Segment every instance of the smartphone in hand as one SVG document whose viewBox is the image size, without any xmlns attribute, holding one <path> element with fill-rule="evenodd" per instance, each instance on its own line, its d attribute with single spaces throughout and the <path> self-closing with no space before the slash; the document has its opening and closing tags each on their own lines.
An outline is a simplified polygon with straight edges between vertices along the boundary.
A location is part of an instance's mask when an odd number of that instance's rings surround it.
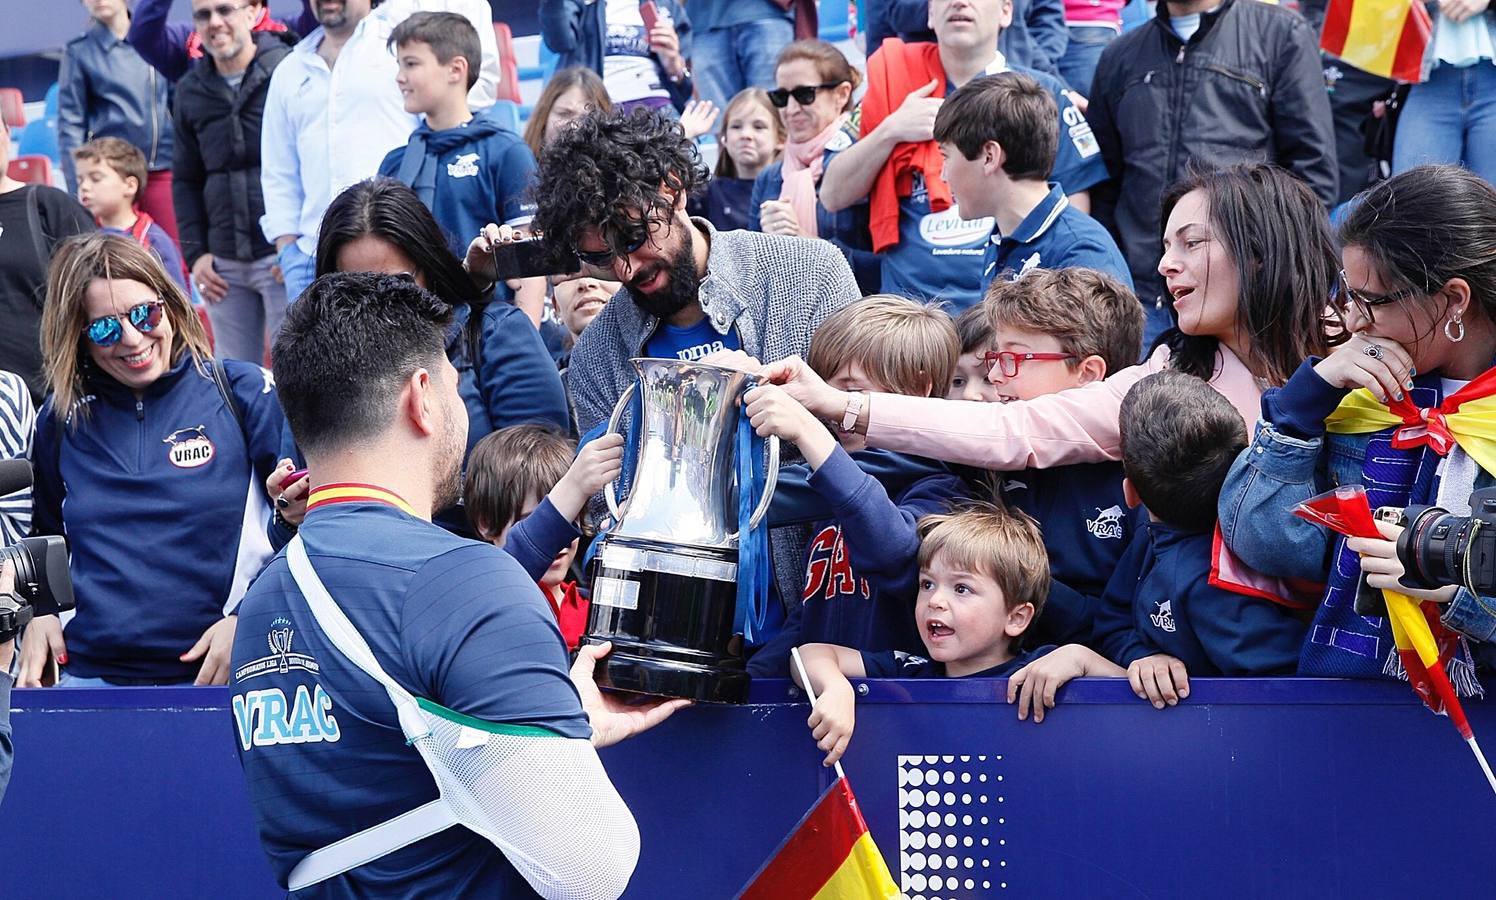
<svg viewBox="0 0 1496 900">
<path fill-rule="evenodd" d="M 639 4 L 639 9 L 646 33 L 652 32 L 658 20 L 659 15 L 657 6 L 654 0 L 644 0 Z"/>
<path fill-rule="evenodd" d="M 571 274 L 580 270 L 580 260 L 572 253 L 559 252 L 546 246 L 538 237 L 525 240 L 496 244 L 493 249 L 497 281 L 503 281 L 534 277 Z"/>
</svg>

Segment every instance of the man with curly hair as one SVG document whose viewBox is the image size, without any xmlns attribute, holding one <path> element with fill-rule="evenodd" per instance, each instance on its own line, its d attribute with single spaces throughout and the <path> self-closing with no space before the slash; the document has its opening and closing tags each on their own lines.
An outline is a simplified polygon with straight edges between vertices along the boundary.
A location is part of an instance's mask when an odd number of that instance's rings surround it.
<svg viewBox="0 0 1496 900">
<path fill-rule="evenodd" d="M 543 152 L 536 179 L 538 207 L 533 225 L 553 249 L 577 253 L 585 275 L 623 282 L 623 292 L 608 303 L 578 339 L 570 360 L 569 383 L 578 427 L 584 435 L 606 421 L 619 398 L 636 378 L 630 358 L 657 357 L 697 360 L 713 352 L 736 349 L 765 362 L 807 353 L 811 335 L 824 318 L 862 295 L 842 253 L 826 241 L 737 230 L 720 232 L 706 220 L 685 214 L 686 199 L 706 182 L 708 172 L 672 117 L 651 109 L 585 116 L 563 132 Z M 798 597 L 804 536 L 796 529 L 775 529 L 770 536 L 780 597 Z"/>
</svg>

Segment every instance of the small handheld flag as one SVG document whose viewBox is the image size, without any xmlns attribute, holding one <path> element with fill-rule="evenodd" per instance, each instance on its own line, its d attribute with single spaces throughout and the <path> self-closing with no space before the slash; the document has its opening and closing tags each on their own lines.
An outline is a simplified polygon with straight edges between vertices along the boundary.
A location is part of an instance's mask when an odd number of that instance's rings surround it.
<svg viewBox="0 0 1496 900">
<path fill-rule="evenodd" d="M 1445 633 L 1444 627 L 1439 623 L 1437 605 L 1431 602 L 1420 603 L 1397 591 L 1383 590 L 1396 647 L 1413 689 L 1434 713 L 1447 714 L 1475 756 L 1492 790 L 1496 794 L 1496 779 L 1474 735 L 1458 698 L 1444 670 L 1444 662 L 1454 646 L 1454 640 L 1436 640 L 1434 632 Z M 1295 508 L 1295 514 L 1348 537 L 1381 539 L 1362 485 L 1347 485 L 1309 499 Z"/>
<path fill-rule="evenodd" d="M 891 874 L 866 825 L 839 761 L 836 766 L 838 776 L 739 894 L 737 900 L 885 900 L 901 896 Z M 791 655 L 813 707 L 816 699 L 796 648 Z"/>
</svg>

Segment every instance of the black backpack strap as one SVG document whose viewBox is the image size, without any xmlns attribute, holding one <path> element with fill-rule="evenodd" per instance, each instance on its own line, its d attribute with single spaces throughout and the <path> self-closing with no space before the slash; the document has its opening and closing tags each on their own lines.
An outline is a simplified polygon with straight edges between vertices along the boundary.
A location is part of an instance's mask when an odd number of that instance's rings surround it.
<svg viewBox="0 0 1496 900">
<path fill-rule="evenodd" d="M 44 271 L 49 267 L 51 255 L 47 248 L 47 243 L 42 226 L 38 195 L 40 189 L 34 185 L 26 187 L 26 211 L 28 226 L 35 251 Z M 34 293 L 32 299 L 38 310 L 44 309 L 44 287 Z"/>
<path fill-rule="evenodd" d="M 242 412 L 230 389 L 228 375 L 222 362 L 216 358 L 209 358 L 209 372 L 225 404 L 234 417 L 247 446 L 248 446 L 248 437 Z"/>
</svg>

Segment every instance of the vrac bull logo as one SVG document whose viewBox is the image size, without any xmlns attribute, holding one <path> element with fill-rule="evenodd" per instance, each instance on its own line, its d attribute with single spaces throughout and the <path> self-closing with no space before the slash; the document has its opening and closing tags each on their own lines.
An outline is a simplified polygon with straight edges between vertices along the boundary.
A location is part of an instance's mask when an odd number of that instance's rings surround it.
<svg viewBox="0 0 1496 900">
<path fill-rule="evenodd" d="M 217 452 L 215 446 L 206 434 L 206 425 L 199 425 L 193 427 L 178 429 L 162 440 L 169 446 L 168 459 L 171 464 L 179 468 L 196 468 L 204 466 L 211 462 Z"/>
</svg>

